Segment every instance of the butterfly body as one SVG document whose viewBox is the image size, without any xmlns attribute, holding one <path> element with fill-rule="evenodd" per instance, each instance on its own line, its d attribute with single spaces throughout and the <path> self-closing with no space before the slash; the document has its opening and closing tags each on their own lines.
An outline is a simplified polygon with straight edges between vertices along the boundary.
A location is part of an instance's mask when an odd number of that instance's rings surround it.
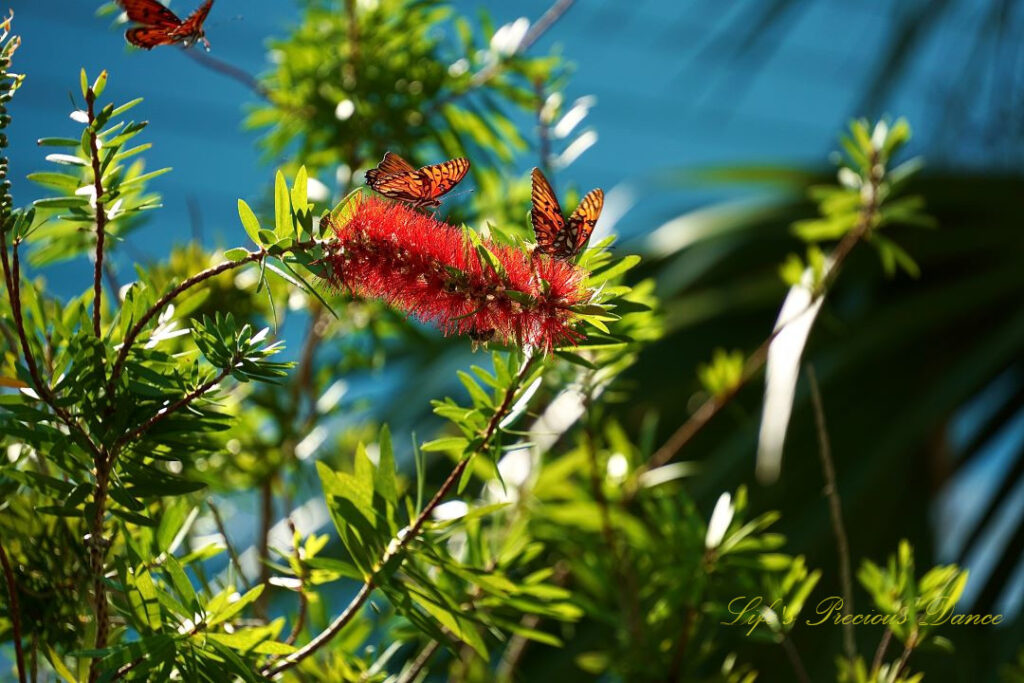
<svg viewBox="0 0 1024 683">
<path fill-rule="evenodd" d="M 486 347 L 488 343 L 493 340 L 496 334 L 496 329 L 490 329 L 478 330 L 474 329 L 469 331 L 467 333 L 472 343 L 472 347 L 475 352 L 480 346 Z"/>
<path fill-rule="evenodd" d="M 207 0 L 183 21 L 169 9 L 155 0 L 117 0 L 130 20 L 141 25 L 130 29 L 125 34 L 126 39 L 133 45 L 147 50 L 159 46 L 180 43 L 187 47 L 199 42 L 209 51 L 209 43 L 205 36 L 203 25 L 212 7 L 214 0 Z"/>
<path fill-rule="evenodd" d="M 537 240 L 537 251 L 562 260 L 571 260 L 583 249 L 595 227 L 603 207 L 604 195 L 602 189 L 594 189 L 585 195 L 577 208 L 567 219 L 563 216 L 561 207 L 549 182 L 539 169 L 534 168 L 532 172 L 532 200 L 531 219 Z"/>
<path fill-rule="evenodd" d="M 417 169 L 398 155 L 387 152 L 378 166 L 365 172 L 367 184 L 375 191 L 389 198 L 400 200 L 418 208 L 425 207 L 435 207 L 440 205 L 440 197 L 449 192 L 464 178 L 470 168 L 470 162 L 462 157 Z"/>
</svg>

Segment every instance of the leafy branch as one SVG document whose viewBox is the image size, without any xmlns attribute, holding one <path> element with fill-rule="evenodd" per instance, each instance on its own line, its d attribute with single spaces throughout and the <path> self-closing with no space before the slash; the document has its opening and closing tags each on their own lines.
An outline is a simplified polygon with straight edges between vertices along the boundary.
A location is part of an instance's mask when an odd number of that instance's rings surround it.
<svg viewBox="0 0 1024 683">
<path fill-rule="evenodd" d="M 839 176 L 845 186 L 827 194 L 823 193 L 822 210 L 827 217 L 818 222 L 794 225 L 798 235 L 811 242 L 832 237 L 841 238 L 826 258 L 815 246 L 809 250 L 811 299 L 803 310 L 780 322 L 746 360 L 739 375 L 732 384 L 712 393 L 692 414 L 650 457 L 637 474 L 665 465 L 715 418 L 766 365 L 770 347 L 785 327 L 815 308 L 826 295 L 838 277 L 846 261 L 856 246 L 875 237 L 874 231 L 887 222 L 908 219 L 903 215 L 886 216 L 882 203 L 888 198 L 890 189 L 906 177 L 900 168 L 887 175 L 886 165 L 909 138 L 909 127 L 901 120 L 891 128 L 882 122 L 875 127 L 882 134 L 873 136 L 867 133 L 867 123 L 858 121 L 851 124 L 852 137 L 844 139 L 844 145 L 851 159 L 840 169 Z M 798 268 L 791 274 L 784 272 L 793 287 L 806 286 L 798 281 L 805 268 L 797 261 Z"/>
<path fill-rule="evenodd" d="M 509 416 L 515 395 L 532 370 L 538 359 L 538 355 L 530 355 L 525 359 L 512 383 L 506 388 L 503 399 L 492 415 L 480 436 L 476 447 L 463 455 L 435 494 L 406 529 L 402 530 L 388 545 L 385 553 L 375 565 L 379 568 L 387 566 L 415 539 L 433 512 L 462 478 L 469 463 L 478 455 L 486 453 L 491 442 L 499 430 L 499 425 Z M 274 676 L 293 667 L 316 652 L 340 632 L 352 619 L 369 598 L 376 585 L 376 578 L 372 575 L 364 581 L 361 588 L 343 611 L 330 625 L 307 644 L 293 653 L 284 657 L 279 662 L 268 664 L 260 672 L 267 677 Z"/>
<path fill-rule="evenodd" d="M 323 242 L 314 239 L 295 243 L 286 247 L 277 247 L 271 246 L 252 251 L 241 250 L 241 254 L 233 259 L 226 260 L 191 276 L 169 290 L 145 311 L 127 332 L 114 362 L 107 388 L 109 395 L 121 374 L 132 346 L 149 323 L 156 316 L 170 303 L 183 293 L 204 282 L 223 273 L 251 263 L 261 263 L 269 257 L 312 250 L 323 245 Z"/>
</svg>

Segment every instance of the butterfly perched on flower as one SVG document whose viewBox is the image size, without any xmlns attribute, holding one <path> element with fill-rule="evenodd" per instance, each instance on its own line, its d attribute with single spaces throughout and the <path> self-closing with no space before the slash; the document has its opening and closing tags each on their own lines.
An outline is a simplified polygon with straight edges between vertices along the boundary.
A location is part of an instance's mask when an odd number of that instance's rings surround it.
<svg viewBox="0 0 1024 683">
<path fill-rule="evenodd" d="M 155 0 L 117 0 L 125 11 L 129 20 L 141 25 L 128 30 L 124 35 L 130 44 L 149 50 L 156 46 L 180 43 L 187 47 L 200 41 L 208 51 L 209 43 L 205 36 L 203 25 L 215 0 L 207 0 L 183 21 L 169 9 Z"/>
<path fill-rule="evenodd" d="M 549 182 L 539 169 L 534 168 L 532 172 L 532 200 L 531 219 L 537 240 L 537 251 L 562 260 L 572 260 L 584 247 L 595 227 L 603 207 L 604 195 L 602 189 L 594 189 L 585 195 L 577 208 L 566 220 L 563 215 L 561 207 Z"/>
<path fill-rule="evenodd" d="M 368 185 L 375 191 L 389 198 L 405 202 L 415 207 L 435 207 L 440 205 L 440 197 L 452 190 L 466 175 L 470 167 L 470 162 L 464 158 L 458 158 L 416 169 L 401 157 L 388 151 L 376 167 L 367 171 L 365 175 Z"/>
</svg>

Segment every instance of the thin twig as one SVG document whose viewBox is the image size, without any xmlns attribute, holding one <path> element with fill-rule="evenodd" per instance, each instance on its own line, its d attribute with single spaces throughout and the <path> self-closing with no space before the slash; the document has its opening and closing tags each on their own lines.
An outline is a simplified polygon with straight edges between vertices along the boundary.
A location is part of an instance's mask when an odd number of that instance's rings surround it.
<svg viewBox="0 0 1024 683">
<path fill-rule="evenodd" d="M 14 643 L 19 683 L 26 683 L 26 671 L 22 646 L 21 617 L 17 589 L 14 575 L 6 552 L 0 542 L 0 559 L 5 577 L 7 589 L 9 596 L 9 617 L 11 622 L 13 643 Z"/>
<path fill-rule="evenodd" d="M 95 206 L 96 247 L 93 286 L 94 295 L 93 306 L 93 328 L 95 337 L 100 338 L 103 264 L 104 254 L 105 229 L 107 218 L 103 200 L 104 189 L 102 179 L 102 170 L 98 140 L 98 132 L 95 128 L 96 121 L 94 109 L 96 94 L 90 86 L 86 94 L 88 123 L 87 127 L 93 177 L 94 202 Z"/>
<path fill-rule="evenodd" d="M 883 634 L 875 653 L 873 660 L 871 671 L 873 675 L 879 671 L 885 656 L 887 650 L 893 636 L 893 631 L 888 627 Z"/>
<path fill-rule="evenodd" d="M 16 237 L 12 247 L 12 256 L 8 258 L 6 238 L 6 232 L 0 228 L 0 259 L 8 292 L 15 328 L 19 338 L 23 356 L 35 389 L 42 400 L 46 400 L 49 395 L 49 391 L 42 381 L 25 329 L 20 297 L 20 271 L 18 253 L 18 241 Z"/>
<path fill-rule="evenodd" d="M 805 367 L 809 382 L 819 442 L 819 450 L 825 482 L 824 493 L 828 501 L 832 526 L 836 539 L 841 583 L 844 603 L 842 612 L 845 618 L 854 612 L 852 576 L 849 544 L 843 520 L 841 502 L 838 490 L 835 470 L 820 389 L 813 366 L 808 363 Z M 857 656 L 853 624 L 847 619 L 843 619 L 844 650 L 849 661 L 854 662 Z"/>
<path fill-rule="evenodd" d="M 270 91 L 262 85 L 259 80 L 244 70 L 236 66 L 198 50 L 186 49 L 184 54 L 203 67 L 232 79 L 244 86 L 260 97 L 268 101 L 273 102 Z"/>
<path fill-rule="evenodd" d="M 118 455 L 123 447 L 143 434 L 149 431 L 156 425 L 182 408 L 187 406 L 219 384 L 225 379 L 239 359 L 235 358 L 227 367 L 223 369 L 214 377 L 193 390 L 180 399 L 162 409 L 131 431 L 118 438 L 111 450 L 114 457 Z"/>
<path fill-rule="evenodd" d="M 433 640 L 419 652 L 415 660 L 413 660 L 409 668 L 402 673 L 397 683 L 412 683 L 429 663 L 432 657 L 440 647 L 440 641 Z"/>
<path fill-rule="evenodd" d="M 667 682 L 672 683 L 681 680 L 680 675 L 683 670 L 683 665 L 685 661 L 685 655 L 695 626 L 697 615 L 697 608 L 693 605 L 689 605 L 686 609 L 683 625 L 671 662 Z"/>
<path fill-rule="evenodd" d="M 531 641 L 530 639 L 521 634 L 515 634 L 510 640 L 499 662 L 495 675 L 495 679 L 503 683 L 511 683 L 514 679 L 514 674 Z M 557 563 L 552 576 L 553 583 L 560 586 L 564 584 L 570 571 L 564 563 Z M 541 617 L 536 614 L 526 614 L 520 621 L 520 625 L 527 629 L 536 630 L 541 622 Z"/>
<path fill-rule="evenodd" d="M 514 673 L 527 649 L 530 640 L 524 636 L 517 634 L 510 639 L 508 645 L 502 655 L 495 673 L 495 680 L 504 683 L 511 683 L 514 679 Z M 520 621 L 520 625 L 527 629 L 536 629 L 541 620 L 540 616 L 535 614 L 527 614 Z"/>
<path fill-rule="evenodd" d="M 802 683 L 811 683 L 809 676 L 797 650 L 795 646 L 789 638 L 783 634 L 781 640 L 781 644 L 793 668 L 797 678 Z"/>
<path fill-rule="evenodd" d="M 206 269 L 186 279 L 166 293 L 151 306 L 127 332 L 113 366 L 107 388 L 108 395 L 110 395 L 126 361 L 130 349 L 150 320 L 163 310 L 166 305 L 188 289 L 206 280 L 233 269 L 259 261 L 269 256 L 276 256 L 308 250 L 324 243 L 316 240 L 311 240 L 296 243 L 284 249 L 272 253 L 267 249 L 262 249 L 248 253 L 245 257 L 236 261 L 226 261 Z"/>
<path fill-rule="evenodd" d="M 259 596 L 254 606 L 254 612 L 257 617 L 265 619 L 267 615 L 267 607 L 269 599 L 269 591 L 265 589 L 269 583 L 270 576 L 269 555 L 269 538 L 273 520 L 273 492 L 272 487 L 274 473 L 269 473 L 260 484 L 259 500 L 260 504 L 260 526 L 257 541 L 257 560 L 259 573 L 258 584 L 264 586 L 264 590 Z"/>
<path fill-rule="evenodd" d="M 392 558 L 399 554 L 416 538 L 433 511 L 456 485 L 473 457 L 486 449 L 512 405 L 515 393 L 531 370 L 537 359 L 537 355 L 531 355 L 524 362 L 514 381 L 507 389 L 503 400 L 488 422 L 481 436 L 480 443 L 476 450 L 463 456 L 435 494 L 404 533 L 392 540 L 377 566 L 382 567 Z M 375 576 L 370 576 L 346 608 L 329 626 L 306 645 L 277 662 L 266 665 L 261 671 L 262 676 L 272 677 L 293 667 L 317 651 L 343 629 L 358 612 L 368 599 L 375 586 Z"/>
<path fill-rule="evenodd" d="M 360 65 L 361 59 L 360 31 L 356 0 L 345 0 L 346 28 L 349 50 L 348 58 L 343 66 L 344 73 L 347 87 L 351 90 L 355 84 Z M 352 83 L 351 87 L 348 82 Z"/>
<path fill-rule="evenodd" d="M 719 413 L 760 370 L 766 364 L 768 351 L 772 342 L 788 323 L 802 317 L 802 312 L 774 330 L 748 359 L 744 366 L 740 380 L 723 395 L 710 397 L 687 419 L 651 457 L 645 465 L 638 469 L 637 474 L 666 464 Z M 842 266 L 855 246 L 870 233 L 879 209 L 878 191 L 882 179 L 881 174 L 873 171 L 866 186 L 866 200 L 854 227 L 844 235 L 830 255 L 830 262 L 817 291 L 805 310 L 809 309 L 824 297 L 838 276 Z M 876 154 L 872 154 L 870 165 L 873 170 L 877 167 Z"/>
<path fill-rule="evenodd" d="M 903 651 L 899 660 L 897 666 L 894 676 L 894 680 L 900 677 L 907 665 L 910 655 L 918 643 L 916 630 L 909 635 Z"/>
<path fill-rule="evenodd" d="M 229 538 L 221 515 L 219 509 L 212 499 L 207 499 L 207 504 L 213 516 L 216 527 L 223 538 L 231 561 L 234 565 L 241 581 L 246 591 L 251 590 L 251 585 L 244 573 L 240 559 L 237 552 Z"/>
</svg>

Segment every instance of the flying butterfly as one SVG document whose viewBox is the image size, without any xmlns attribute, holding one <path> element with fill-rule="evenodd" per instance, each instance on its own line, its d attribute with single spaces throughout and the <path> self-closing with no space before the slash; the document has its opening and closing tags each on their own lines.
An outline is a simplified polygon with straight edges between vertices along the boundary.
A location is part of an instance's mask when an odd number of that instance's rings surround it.
<svg viewBox="0 0 1024 683">
<path fill-rule="evenodd" d="M 595 227 L 603 207 L 604 195 L 602 189 L 595 189 L 586 194 L 574 212 L 566 220 L 551 185 L 539 169 L 534 168 L 532 172 L 532 200 L 531 219 L 538 244 L 537 249 L 542 253 L 563 260 L 572 260 L 584 247 Z"/>
<path fill-rule="evenodd" d="M 376 168 L 368 170 L 365 175 L 367 183 L 373 190 L 387 197 L 405 202 L 415 207 L 435 207 L 440 205 L 440 197 L 449 192 L 464 178 L 470 167 L 470 162 L 464 158 L 458 158 L 416 169 L 401 157 L 388 151 Z"/>
<path fill-rule="evenodd" d="M 203 26 L 215 0 L 207 0 L 183 21 L 169 9 L 155 0 L 117 0 L 127 15 L 129 20 L 141 25 L 130 29 L 125 34 L 126 39 L 133 45 L 148 50 L 157 46 L 181 43 L 187 47 L 200 41 L 208 51 L 210 47 Z"/>
</svg>

